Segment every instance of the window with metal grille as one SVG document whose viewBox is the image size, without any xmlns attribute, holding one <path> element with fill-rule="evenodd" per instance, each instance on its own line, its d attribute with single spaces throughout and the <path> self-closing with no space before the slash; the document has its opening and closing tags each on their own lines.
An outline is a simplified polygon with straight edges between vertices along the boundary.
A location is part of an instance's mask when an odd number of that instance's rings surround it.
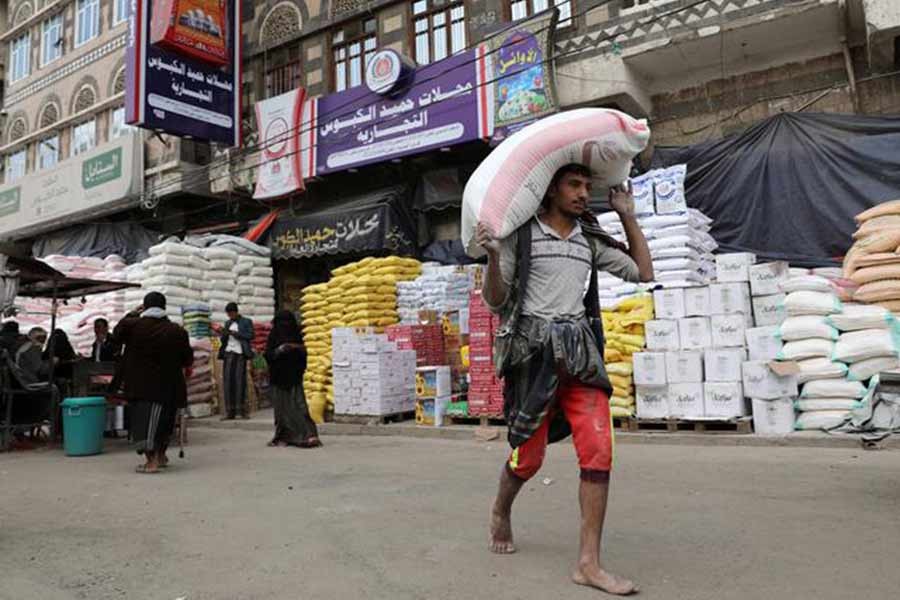
<svg viewBox="0 0 900 600">
<path fill-rule="evenodd" d="M 422 65 L 441 60 L 465 49 L 467 42 L 465 4 L 460 1 L 438 6 L 436 0 L 415 0 L 412 5 L 415 37 L 415 57 L 417 62 Z"/>
<path fill-rule="evenodd" d="M 302 86 L 302 64 L 299 57 L 291 57 L 293 60 L 268 69 L 265 76 L 266 97 L 270 98 L 298 88 Z"/>
<path fill-rule="evenodd" d="M 572 15 L 572 0 L 510 0 L 510 14 L 512 22 L 524 19 L 548 10 L 551 6 L 555 6 L 559 11 L 558 27 L 567 27 L 573 24 Z"/>
<path fill-rule="evenodd" d="M 332 37 L 332 46 L 334 90 L 338 92 L 361 85 L 365 77 L 365 68 L 377 49 L 377 19 L 371 18 L 354 25 L 345 26 L 335 31 Z"/>
</svg>

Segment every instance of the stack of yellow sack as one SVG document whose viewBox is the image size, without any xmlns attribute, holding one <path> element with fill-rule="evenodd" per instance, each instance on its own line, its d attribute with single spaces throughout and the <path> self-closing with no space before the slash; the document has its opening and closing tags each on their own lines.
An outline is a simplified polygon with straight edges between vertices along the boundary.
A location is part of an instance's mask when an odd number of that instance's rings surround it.
<svg viewBox="0 0 900 600">
<path fill-rule="evenodd" d="M 331 326 L 342 317 L 342 313 L 333 312 L 329 304 L 328 284 L 318 284 L 304 287 L 301 305 L 301 311 L 304 340 L 308 354 L 308 361 L 303 383 L 305 396 L 308 404 L 311 416 L 317 423 L 323 422 L 331 391 Z"/>
<path fill-rule="evenodd" d="M 844 258 L 844 277 L 852 281 L 858 288 L 853 291 L 852 300 L 861 303 L 876 304 L 896 313 L 900 313 L 900 199 L 880 204 L 854 217 L 859 226 L 853 237 L 855 242 Z"/>
<path fill-rule="evenodd" d="M 613 394 L 610 400 L 612 417 L 633 417 L 635 410 L 635 397 L 634 393 L 632 355 L 643 350 L 645 341 L 644 334 L 644 323 L 654 318 L 652 295 L 647 294 L 626 299 L 621 302 L 613 309 L 602 311 L 602 317 L 606 344 L 604 358 L 606 369 L 613 387 Z"/>
<path fill-rule="evenodd" d="M 332 378 L 332 329 L 343 327 L 372 327 L 376 333 L 383 333 L 386 327 L 399 323 L 396 304 L 397 291 L 396 282 L 413 280 L 421 274 L 421 264 L 418 260 L 391 256 L 384 258 L 369 258 L 335 269 L 329 282 L 304 288 L 301 307 L 304 337 L 309 357 L 304 379 L 304 389 L 312 418 L 317 422 L 323 422 L 326 411 L 333 408 L 334 396 Z"/>
</svg>

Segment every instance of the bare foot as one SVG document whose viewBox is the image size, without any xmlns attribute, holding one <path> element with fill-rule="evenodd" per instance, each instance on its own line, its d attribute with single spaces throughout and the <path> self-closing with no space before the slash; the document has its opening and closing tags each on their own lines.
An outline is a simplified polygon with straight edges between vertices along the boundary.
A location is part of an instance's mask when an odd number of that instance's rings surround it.
<svg viewBox="0 0 900 600">
<path fill-rule="evenodd" d="M 490 544 L 490 551 L 496 554 L 513 554 L 516 550 L 513 540 L 510 515 L 495 510 L 492 511 L 490 530 L 491 537 Z"/>
<path fill-rule="evenodd" d="M 595 588 L 610 594 L 624 596 L 635 594 L 639 592 L 639 588 L 631 581 L 607 572 L 596 565 L 578 565 L 573 573 L 572 578 L 576 584 Z"/>
</svg>

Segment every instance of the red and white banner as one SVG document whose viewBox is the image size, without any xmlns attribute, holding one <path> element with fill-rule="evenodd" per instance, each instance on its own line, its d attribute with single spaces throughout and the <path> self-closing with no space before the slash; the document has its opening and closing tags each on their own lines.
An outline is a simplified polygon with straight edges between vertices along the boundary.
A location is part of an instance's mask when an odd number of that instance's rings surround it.
<svg viewBox="0 0 900 600">
<path fill-rule="evenodd" d="M 272 199 L 305 189 L 300 143 L 301 129 L 300 125 L 303 121 L 304 106 L 309 107 L 309 103 L 305 102 L 305 89 L 299 88 L 273 98 L 256 103 L 256 119 L 262 148 L 254 195 L 254 199 Z"/>
</svg>

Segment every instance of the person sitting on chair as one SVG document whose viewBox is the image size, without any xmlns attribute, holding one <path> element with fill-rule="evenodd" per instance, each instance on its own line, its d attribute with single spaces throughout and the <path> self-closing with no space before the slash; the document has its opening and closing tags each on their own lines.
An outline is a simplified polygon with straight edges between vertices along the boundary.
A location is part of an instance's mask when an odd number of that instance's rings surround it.
<svg viewBox="0 0 900 600">
<path fill-rule="evenodd" d="M 43 328 L 35 327 L 30 330 L 25 342 L 16 351 L 14 360 L 21 372 L 20 376 L 26 380 L 19 382 L 24 385 L 49 382 L 51 363 L 49 358 L 45 359 L 43 355 L 43 348 L 47 340 L 47 332 Z"/>
</svg>

